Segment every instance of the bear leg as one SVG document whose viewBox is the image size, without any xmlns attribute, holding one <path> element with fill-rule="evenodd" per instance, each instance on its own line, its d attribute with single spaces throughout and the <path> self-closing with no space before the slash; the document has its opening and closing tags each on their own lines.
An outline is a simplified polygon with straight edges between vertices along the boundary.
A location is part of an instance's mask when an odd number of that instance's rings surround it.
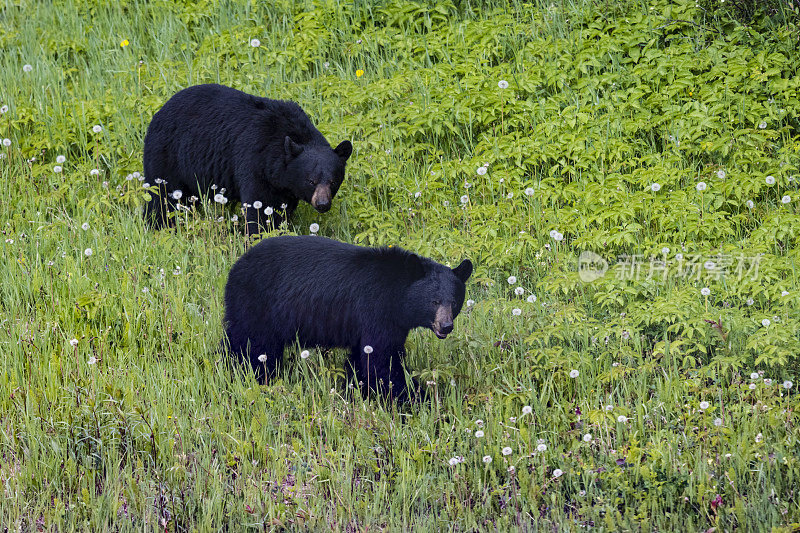
<svg viewBox="0 0 800 533">
<path fill-rule="evenodd" d="M 396 348 L 382 349 L 371 344 L 373 350 L 370 354 L 364 353 L 362 346 L 354 347 L 351 351 L 351 361 L 359 384 L 365 386 L 367 390 L 374 391 L 402 402 L 408 400 L 408 393 L 402 361 L 405 354 L 404 348 Z M 364 346 L 370 344 L 365 342 Z"/>
</svg>

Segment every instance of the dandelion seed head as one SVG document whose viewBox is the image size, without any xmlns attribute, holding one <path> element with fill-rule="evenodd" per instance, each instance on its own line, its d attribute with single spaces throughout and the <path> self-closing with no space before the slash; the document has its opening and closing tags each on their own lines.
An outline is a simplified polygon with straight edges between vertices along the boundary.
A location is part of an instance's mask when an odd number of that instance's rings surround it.
<svg viewBox="0 0 800 533">
<path fill-rule="evenodd" d="M 532 407 L 529 405 L 525 405 L 524 407 L 523 405 L 522 411 L 523 415 L 527 415 L 532 413 Z"/>
<path fill-rule="evenodd" d="M 756 388 L 756 384 L 751 383 L 748 387 L 750 390 L 755 390 Z"/>
<path fill-rule="evenodd" d="M 89 223 L 88 222 L 84 222 L 81 226 L 82 230 L 87 231 L 90 227 Z"/>
<path fill-rule="evenodd" d="M 791 389 L 793 385 L 793 382 L 789 380 L 785 380 L 782 384 L 783 388 L 787 390 Z"/>
<path fill-rule="evenodd" d="M 471 299 L 468 299 L 466 302 L 466 306 L 468 307 L 472 307 L 475 303 L 475 301 Z"/>
<path fill-rule="evenodd" d="M 620 415 L 616 418 L 619 423 L 623 423 L 627 422 L 628 418 L 624 415 Z"/>
<path fill-rule="evenodd" d="M 274 211 L 272 207 L 269 206 L 264 209 L 264 213 L 268 216 L 272 215 Z"/>
<path fill-rule="evenodd" d="M 547 447 L 546 444 L 542 443 L 539 443 L 536 448 L 539 453 L 546 451 Z"/>
<path fill-rule="evenodd" d="M 90 171 L 90 175 L 93 176 L 98 176 L 100 172 L 99 169 L 93 169 L 91 170 Z"/>
<path fill-rule="evenodd" d="M 515 293 L 515 295 L 520 296 L 524 294 L 524 288 L 522 287 L 516 287 L 514 291 Z"/>
<path fill-rule="evenodd" d="M 701 181 L 702 182 L 698 182 L 696 186 L 696 189 L 701 192 L 706 190 L 707 189 L 707 185 L 705 182 Z"/>
<path fill-rule="evenodd" d="M 710 403 L 706 401 L 702 401 L 699 403 L 699 407 L 701 410 L 705 410 L 709 408 L 710 407 Z"/>
<path fill-rule="evenodd" d="M 300 356 L 302 359 L 306 359 L 310 356 L 310 352 L 307 350 L 303 350 L 302 352 L 301 350 Z"/>
<path fill-rule="evenodd" d="M 771 386 L 772 384 L 772 379 L 768 378 L 765 378 L 763 381 L 764 385 L 767 386 Z"/>
<path fill-rule="evenodd" d="M 651 191 L 653 192 L 657 192 L 661 189 L 661 185 L 658 183 L 652 183 L 650 186 Z"/>
<path fill-rule="evenodd" d="M 492 457 L 487 455 L 482 458 L 484 459 L 482 459 L 485 464 L 488 464 L 492 462 Z"/>
<path fill-rule="evenodd" d="M 7 138 L 4 138 L 2 141 L 3 146 L 7 147 L 11 146 L 12 143 L 11 139 Z"/>
<path fill-rule="evenodd" d="M 95 125 L 91 128 L 94 133 L 98 133 L 102 132 L 103 129 L 101 125 Z"/>
<path fill-rule="evenodd" d="M 759 378 L 759 374 L 757 372 L 753 372 L 750 374 L 750 378 L 753 380 L 755 380 Z"/>
<path fill-rule="evenodd" d="M 534 303 L 537 301 L 537 297 L 534 295 L 532 294 L 527 297 L 527 301 L 530 303 Z"/>
<path fill-rule="evenodd" d="M 554 478 L 558 478 L 562 476 L 563 475 L 563 471 L 560 469 L 555 469 L 552 473 L 552 474 Z"/>
<path fill-rule="evenodd" d="M 53 167 L 53 171 L 56 173 L 61 173 L 63 169 L 62 168 L 61 166 L 57 165 Z"/>
<path fill-rule="evenodd" d="M 509 83 L 505 80 L 500 80 L 498 83 L 498 87 L 501 89 L 506 89 L 509 87 Z"/>
<path fill-rule="evenodd" d="M 582 438 L 584 442 L 589 443 L 587 442 L 591 442 L 593 438 L 592 435 L 587 433 L 588 434 L 584 434 Z"/>
<path fill-rule="evenodd" d="M 84 251 L 84 255 L 87 257 L 91 256 L 93 254 L 93 250 L 90 248 L 86 248 Z"/>
<path fill-rule="evenodd" d="M 514 308 L 512 311 L 512 315 L 515 316 L 519 316 L 522 314 L 522 310 L 519 308 Z"/>
<path fill-rule="evenodd" d="M 775 176 L 769 175 L 767 177 L 766 175 L 765 181 L 767 185 L 774 185 L 776 182 Z"/>
<path fill-rule="evenodd" d="M 63 155 L 58 155 L 56 158 L 56 163 L 61 164 L 62 164 L 66 161 L 66 157 Z"/>
<path fill-rule="evenodd" d="M 529 187 L 525 189 L 525 195 L 529 197 L 534 195 L 534 189 L 530 187 Z"/>
<path fill-rule="evenodd" d="M 28 73 L 32 71 L 33 70 L 33 66 L 29 64 L 25 64 L 22 68 L 24 72 Z"/>
<path fill-rule="evenodd" d="M 71 346 L 75 347 L 79 344 L 79 340 L 76 338 L 74 338 L 69 341 L 69 342 Z"/>
<path fill-rule="evenodd" d="M 480 430 L 476 430 L 478 431 L 475 431 L 474 436 L 477 438 L 482 438 L 484 435 L 484 431 Z"/>
<path fill-rule="evenodd" d="M 781 202 L 784 204 L 788 204 L 791 202 L 791 198 L 789 195 L 785 195 L 781 198 Z"/>
<path fill-rule="evenodd" d="M 754 204 L 753 200 L 749 200 L 746 202 L 746 206 L 750 209 L 752 209 L 754 208 Z"/>
<path fill-rule="evenodd" d="M 716 174 L 718 179 L 723 180 L 721 179 L 725 179 L 726 175 L 725 171 L 721 169 L 719 169 Z"/>
<path fill-rule="evenodd" d="M 251 38 L 250 45 L 251 47 L 256 48 L 261 46 L 261 43 L 259 39 L 255 38 L 253 38 L 252 40 Z"/>
<path fill-rule="evenodd" d="M 309 231 L 314 234 L 316 234 L 319 230 L 320 228 L 318 224 L 316 223 L 312 223 L 309 227 Z"/>
<path fill-rule="evenodd" d="M 459 462 L 458 458 L 454 457 L 451 457 L 448 462 L 450 466 L 454 466 L 458 464 Z"/>
<path fill-rule="evenodd" d="M 364 353 L 369 354 L 371 354 L 373 351 L 373 347 L 369 345 L 365 345 L 363 349 Z"/>
<path fill-rule="evenodd" d="M 512 452 L 512 448 L 510 447 L 505 447 L 503 448 L 502 449 L 502 454 L 505 456 L 507 456 L 511 454 Z"/>
<path fill-rule="evenodd" d="M 179 200 L 181 199 L 183 194 L 181 190 L 175 190 L 174 192 L 173 190 L 172 196 L 175 200 Z"/>
<path fill-rule="evenodd" d="M 574 379 L 578 377 L 580 373 L 579 372 L 577 369 L 574 369 L 569 372 L 569 377 Z"/>
<path fill-rule="evenodd" d="M 717 417 L 717 418 L 714 419 L 714 422 L 713 422 L 716 427 L 718 427 L 722 426 L 723 422 L 722 418 Z"/>
<path fill-rule="evenodd" d="M 95 365 L 97 361 L 97 359 L 93 356 L 91 356 L 87 361 L 88 365 Z"/>
<path fill-rule="evenodd" d="M 512 275 L 507 278 L 507 282 L 511 285 L 512 285 L 516 284 L 517 280 L 517 278 L 516 277 Z"/>
<path fill-rule="evenodd" d="M 771 321 L 767 318 L 765 318 L 761 321 L 762 325 L 762 326 L 767 327 L 771 324 Z"/>
</svg>

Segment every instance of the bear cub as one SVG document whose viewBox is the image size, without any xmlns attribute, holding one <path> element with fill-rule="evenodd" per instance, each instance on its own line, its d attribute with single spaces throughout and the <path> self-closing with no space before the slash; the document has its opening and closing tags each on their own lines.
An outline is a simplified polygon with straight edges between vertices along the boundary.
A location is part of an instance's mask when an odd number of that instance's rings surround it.
<svg viewBox="0 0 800 533">
<path fill-rule="evenodd" d="M 249 234 L 258 233 L 260 224 L 266 228 L 270 222 L 275 227 L 293 212 L 300 199 L 308 202 L 319 212 L 327 212 L 344 178 L 345 164 L 352 152 L 351 142 L 343 141 L 334 150 L 299 105 L 290 101 L 275 100 L 248 94 L 216 83 L 189 87 L 173 95 L 153 117 L 144 140 L 144 171 L 148 181 L 159 185 L 159 192 L 145 205 L 145 216 L 157 229 L 167 224 L 167 214 L 175 209 L 178 201 L 202 194 L 219 195 L 248 204 L 246 211 L 246 228 Z"/>
<path fill-rule="evenodd" d="M 472 262 L 465 260 L 454 269 L 399 248 L 366 248 L 314 236 L 282 236 L 263 240 L 248 251 L 232 266 L 225 289 L 225 326 L 230 352 L 251 364 L 260 381 L 274 373 L 283 356 L 284 348 L 298 340 L 302 346 L 349 349 L 351 362 L 358 380 L 374 391 L 379 391 L 401 401 L 409 399 L 402 366 L 406 339 L 411 329 L 424 326 L 443 339 L 453 330 L 453 321 L 462 308 L 465 295 L 465 284 L 473 270 Z"/>
</svg>

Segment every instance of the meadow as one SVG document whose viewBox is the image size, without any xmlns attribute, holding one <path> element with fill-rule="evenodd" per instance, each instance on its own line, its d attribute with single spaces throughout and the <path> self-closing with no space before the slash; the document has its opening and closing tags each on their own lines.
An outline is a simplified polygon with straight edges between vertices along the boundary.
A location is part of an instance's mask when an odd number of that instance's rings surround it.
<svg viewBox="0 0 800 533">
<path fill-rule="evenodd" d="M 0 5 L 0 531 L 420 530 L 493 531 L 571 530 L 794 531 L 800 526 L 800 440 L 797 387 L 800 382 L 800 217 L 800 5 L 797 1 L 473 0 L 420 1 L 248 0 L 21 0 Z M 409 366 L 428 391 L 429 401 L 399 407 L 353 389 L 343 352 L 289 350 L 280 376 L 265 385 L 220 356 L 222 293 L 229 267 L 254 241 L 281 233 L 309 234 L 365 245 L 398 245 L 453 266 L 467 257 L 476 265 L 463 311 L 446 341 L 420 329 L 408 339 Z M 155 232 L 142 223 L 141 206 L 155 189 L 142 174 L 142 141 L 151 116 L 175 91 L 207 81 L 301 104 L 332 144 L 350 138 L 354 146 L 343 187 L 324 216 L 304 204 L 284 228 L 247 238 L 239 205 L 206 202 L 180 213 L 173 228 Z"/>
</svg>

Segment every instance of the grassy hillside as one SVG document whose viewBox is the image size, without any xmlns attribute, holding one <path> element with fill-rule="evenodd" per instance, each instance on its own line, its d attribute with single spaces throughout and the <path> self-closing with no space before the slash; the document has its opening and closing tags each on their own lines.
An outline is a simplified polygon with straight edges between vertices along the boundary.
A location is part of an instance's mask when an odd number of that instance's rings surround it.
<svg viewBox="0 0 800 533">
<path fill-rule="evenodd" d="M 25 1 L 0 4 L 0 348 L 0 523 L 9 530 L 280 530 L 523 529 L 790 530 L 800 522 L 798 448 L 800 197 L 800 6 L 794 1 L 491 1 L 383 2 L 199 0 Z M 408 367 L 429 388 L 431 402 L 399 409 L 350 388 L 344 353 L 315 351 L 305 360 L 292 349 L 281 377 L 262 387 L 242 368 L 228 366 L 215 351 L 222 334 L 222 292 L 229 267 L 248 246 L 238 205 L 206 204 L 179 216 L 175 229 L 153 232 L 142 223 L 140 209 L 153 190 L 141 167 L 143 134 L 152 115 L 176 90 L 205 81 L 300 103 L 332 144 L 350 138 L 355 146 L 344 185 L 325 216 L 304 204 L 283 232 L 306 234 L 315 222 L 320 234 L 353 243 L 399 245 L 454 266 L 466 256 L 477 265 L 455 333 L 442 342 L 425 330 L 411 334 Z"/>
</svg>

